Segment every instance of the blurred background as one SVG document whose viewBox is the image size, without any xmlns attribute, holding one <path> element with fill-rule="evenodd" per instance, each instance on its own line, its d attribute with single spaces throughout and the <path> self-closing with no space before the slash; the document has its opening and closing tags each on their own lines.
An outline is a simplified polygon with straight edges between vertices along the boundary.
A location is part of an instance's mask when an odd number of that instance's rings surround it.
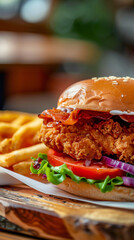
<svg viewBox="0 0 134 240">
<path fill-rule="evenodd" d="M 58 98 L 62 91 L 68 86 L 79 80 L 100 76 L 129 76 L 134 77 L 134 0 L 39 0 L 0 0 L 0 109 L 17 110 L 21 111 L 38 113 L 46 108 L 56 107 Z"/>
</svg>

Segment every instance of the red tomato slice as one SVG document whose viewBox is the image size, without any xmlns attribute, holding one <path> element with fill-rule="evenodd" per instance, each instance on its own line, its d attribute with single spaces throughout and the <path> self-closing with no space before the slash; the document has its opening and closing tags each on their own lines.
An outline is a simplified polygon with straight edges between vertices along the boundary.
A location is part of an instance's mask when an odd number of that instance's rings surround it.
<svg viewBox="0 0 134 240">
<path fill-rule="evenodd" d="M 73 173 L 78 176 L 96 180 L 103 180 L 108 176 L 111 178 L 113 178 L 117 176 L 121 176 L 123 175 L 123 171 L 119 169 L 112 168 L 108 168 L 108 167 L 102 165 L 102 167 L 96 165 L 92 165 L 88 167 L 87 168 L 84 164 L 84 161 L 77 161 L 70 157 L 64 154 L 57 152 L 50 148 L 47 154 L 48 156 L 48 160 L 51 165 L 55 167 L 55 166 L 59 166 L 65 163 L 70 170 L 72 170 Z"/>
</svg>

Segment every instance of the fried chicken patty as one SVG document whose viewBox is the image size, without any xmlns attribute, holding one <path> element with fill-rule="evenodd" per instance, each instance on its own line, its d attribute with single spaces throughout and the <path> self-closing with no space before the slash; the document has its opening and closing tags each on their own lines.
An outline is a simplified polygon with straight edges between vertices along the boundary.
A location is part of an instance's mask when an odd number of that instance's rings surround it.
<svg viewBox="0 0 134 240">
<path fill-rule="evenodd" d="M 72 125 L 64 125 L 60 123 L 50 126 L 44 123 L 41 128 L 40 137 L 41 141 L 45 143 L 48 147 L 52 148 L 57 151 L 65 153 L 69 155 L 73 158 L 79 160 L 87 160 L 85 159 L 91 160 L 95 159 L 97 160 L 101 159 L 102 155 L 116 155 L 119 160 L 123 160 L 127 162 L 134 163 L 134 122 L 128 126 L 120 124 L 119 122 L 112 119 L 96 123 L 93 119 L 88 121 L 83 120 L 79 120 L 76 124 Z"/>
</svg>

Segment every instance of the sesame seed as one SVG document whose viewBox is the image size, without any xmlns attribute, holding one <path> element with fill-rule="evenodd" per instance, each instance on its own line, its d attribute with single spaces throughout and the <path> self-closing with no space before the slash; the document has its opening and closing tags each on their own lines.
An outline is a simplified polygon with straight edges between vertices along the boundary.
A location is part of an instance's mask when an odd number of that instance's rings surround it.
<svg viewBox="0 0 134 240">
<path fill-rule="evenodd" d="M 118 77 L 112 76 L 107 77 L 112 80 L 116 79 Z"/>
<path fill-rule="evenodd" d="M 113 81 L 112 84 L 118 85 L 118 82 L 117 81 Z"/>
<path fill-rule="evenodd" d="M 100 79 L 95 79 L 94 82 L 98 82 L 99 80 Z"/>
</svg>

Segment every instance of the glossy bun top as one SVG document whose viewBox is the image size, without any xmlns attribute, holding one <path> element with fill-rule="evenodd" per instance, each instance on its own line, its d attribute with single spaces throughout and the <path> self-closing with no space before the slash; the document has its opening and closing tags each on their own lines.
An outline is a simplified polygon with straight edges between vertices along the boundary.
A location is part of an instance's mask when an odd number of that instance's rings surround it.
<svg viewBox="0 0 134 240">
<path fill-rule="evenodd" d="M 111 77 L 107 77 L 95 78 L 78 82 L 72 85 L 65 90 L 61 95 L 58 101 L 58 107 L 61 108 L 74 108 L 88 110 L 98 111 L 109 112 L 113 110 L 132 112 L 134 112 L 134 78 L 126 77 L 119 77 L 109 76 Z"/>
</svg>

